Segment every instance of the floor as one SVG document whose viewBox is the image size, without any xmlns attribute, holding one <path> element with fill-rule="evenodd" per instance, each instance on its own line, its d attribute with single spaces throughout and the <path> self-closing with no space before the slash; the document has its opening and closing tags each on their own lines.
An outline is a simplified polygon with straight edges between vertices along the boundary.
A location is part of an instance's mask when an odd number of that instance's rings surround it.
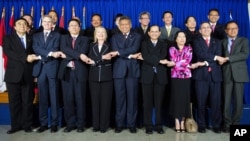
<svg viewBox="0 0 250 141">
<path fill-rule="evenodd" d="M 25 133 L 24 131 L 20 131 L 10 135 L 5 133 L 10 129 L 10 125 L 0 125 L 0 141 L 229 141 L 229 133 L 225 133 L 217 134 L 208 129 L 206 133 L 177 133 L 172 129 L 165 127 L 164 126 L 165 133 L 160 135 L 154 132 L 153 134 L 149 135 L 145 134 L 145 130 L 143 129 L 138 129 L 136 134 L 132 134 L 127 130 L 123 130 L 120 134 L 114 133 L 114 130 L 110 129 L 105 133 L 93 132 L 91 128 L 86 129 L 83 133 L 78 133 L 74 130 L 69 133 L 64 133 L 62 128 L 56 133 L 52 133 L 48 130 L 42 133 L 35 133 L 36 129 L 32 130 L 35 132 L 29 133 Z"/>
</svg>

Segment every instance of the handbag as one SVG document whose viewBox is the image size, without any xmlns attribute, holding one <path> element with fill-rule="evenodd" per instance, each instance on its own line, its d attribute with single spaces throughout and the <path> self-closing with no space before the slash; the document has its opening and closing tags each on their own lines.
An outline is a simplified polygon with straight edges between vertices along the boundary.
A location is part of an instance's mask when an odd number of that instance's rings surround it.
<svg viewBox="0 0 250 141">
<path fill-rule="evenodd" d="M 185 123 L 185 127 L 187 132 L 192 133 L 196 133 L 198 129 L 198 126 L 196 122 L 193 117 L 192 110 L 192 103 L 190 103 L 190 106 L 191 110 L 190 108 L 191 112 L 191 118 L 186 118 Z"/>
</svg>

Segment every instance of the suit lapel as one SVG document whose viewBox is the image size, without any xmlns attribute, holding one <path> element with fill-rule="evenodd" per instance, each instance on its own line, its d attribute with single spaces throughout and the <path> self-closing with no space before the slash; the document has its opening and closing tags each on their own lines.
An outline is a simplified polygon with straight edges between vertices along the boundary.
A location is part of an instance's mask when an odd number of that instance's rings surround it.
<svg viewBox="0 0 250 141">
<path fill-rule="evenodd" d="M 222 44 L 223 44 L 223 49 L 225 53 L 226 57 L 227 56 L 229 55 L 228 46 L 228 39 L 225 39 Z"/>
</svg>

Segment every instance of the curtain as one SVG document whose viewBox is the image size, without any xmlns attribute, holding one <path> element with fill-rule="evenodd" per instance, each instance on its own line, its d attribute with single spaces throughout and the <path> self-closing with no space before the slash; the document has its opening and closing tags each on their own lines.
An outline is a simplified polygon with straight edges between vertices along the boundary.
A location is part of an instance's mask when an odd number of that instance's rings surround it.
<svg viewBox="0 0 250 141">
<path fill-rule="evenodd" d="M 249 25 L 248 4 L 248 0 L 180 0 L 114 0 L 42 0 L 44 1 L 36 0 L 0 0 L 0 10 L 4 7 L 6 8 L 6 16 L 5 20 L 7 27 L 7 31 L 10 31 L 8 24 L 10 18 L 11 12 L 11 8 L 13 5 L 15 9 L 14 14 L 16 20 L 20 15 L 20 10 L 23 5 L 25 14 L 30 14 L 31 8 L 33 5 L 34 9 L 34 24 L 36 28 L 38 27 L 40 18 L 41 11 L 41 7 L 44 6 L 45 10 L 44 12 L 47 13 L 53 7 L 57 11 L 58 15 L 58 22 L 61 14 L 62 5 L 65 9 L 64 16 L 65 20 L 64 21 L 67 29 L 67 22 L 72 16 L 72 7 L 76 8 L 75 9 L 75 15 L 85 22 L 86 27 L 89 27 L 91 24 L 91 15 L 95 13 L 102 14 L 103 26 L 107 28 L 114 28 L 114 18 L 117 13 L 121 13 L 129 16 L 132 20 L 132 26 L 136 28 L 139 24 L 138 17 L 140 12 L 147 11 L 151 13 L 151 24 L 156 24 L 163 27 L 162 14 L 164 11 L 169 10 L 173 12 L 174 16 L 173 25 L 185 30 L 184 20 L 187 16 L 191 15 L 196 17 L 198 26 L 202 21 L 207 21 L 207 17 L 209 9 L 213 8 L 217 8 L 220 12 L 220 16 L 219 23 L 225 23 L 230 20 L 230 13 L 231 13 L 232 18 L 238 22 L 240 30 L 239 31 L 239 36 L 243 36 L 250 39 Z M 244 103 L 250 104 L 250 83 L 246 83 L 244 98 Z M 86 7 L 86 13 L 85 20 L 83 20 L 83 7 Z M 250 58 L 247 62 L 248 66 L 250 75 Z"/>
</svg>

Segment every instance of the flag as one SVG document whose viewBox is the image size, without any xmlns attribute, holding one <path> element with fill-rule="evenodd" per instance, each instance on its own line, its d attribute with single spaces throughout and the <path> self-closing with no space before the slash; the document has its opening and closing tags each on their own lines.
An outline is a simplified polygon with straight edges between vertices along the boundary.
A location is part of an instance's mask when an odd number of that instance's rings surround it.
<svg viewBox="0 0 250 141">
<path fill-rule="evenodd" d="M 42 5 L 41 12 L 41 16 L 39 22 L 39 26 L 38 27 L 42 26 L 42 20 L 44 13 L 44 7 Z"/>
<path fill-rule="evenodd" d="M 6 34 L 5 25 L 5 8 L 3 8 L 2 17 L 1 15 L 0 30 L 0 92 L 3 92 L 7 90 L 6 87 L 6 85 L 4 81 L 4 76 L 6 67 L 7 57 L 8 56 L 4 55 L 2 47 L 3 43 L 3 38 Z"/>
<path fill-rule="evenodd" d="M 229 16 L 231 22 L 233 19 L 232 15 L 232 11 L 230 9 Z"/>
<path fill-rule="evenodd" d="M 64 28 L 64 7 L 62 7 L 62 11 L 59 23 L 59 27 Z"/>
<path fill-rule="evenodd" d="M 14 7 L 12 7 L 11 17 L 10 18 L 9 25 L 12 30 L 14 27 Z"/>
<path fill-rule="evenodd" d="M 86 28 L 86 22 L 85 24 L 86 20 L 85 22 L 86 14 L 86 9 L 84 5 L 83 10 L 83 15 L 82 28 L 83 29 L 85 30 Z"/>
</svg>

